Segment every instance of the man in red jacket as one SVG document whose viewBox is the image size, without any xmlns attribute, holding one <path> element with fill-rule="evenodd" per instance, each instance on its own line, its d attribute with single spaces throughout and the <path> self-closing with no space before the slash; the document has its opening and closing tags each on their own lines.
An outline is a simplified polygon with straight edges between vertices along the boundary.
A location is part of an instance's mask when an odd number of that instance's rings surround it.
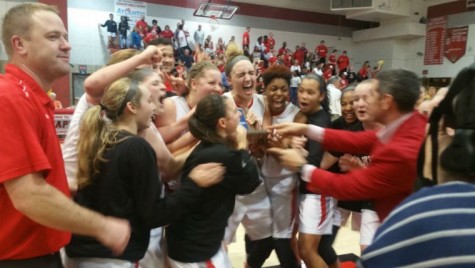
<svg viewBox="0 0 475 268">
<path fill-rule="evenodd" d="M 317 191 L 344 200 L 371 200 L 382 222 L 387 217 L 391 210 L 413 191 L 413 186 L 416 175 L 416 165 L 418 153 L 424 137 L 426 122 L 426 117 L 413 110 L 418 97 L 420 86 L 418 77 L 415 73 L 401 69 L 380 71 L 376 79 L 372 80 L 373 87 L 366 99 L 369 108 L 365 112 L 377 122 L 386 126 L 378 132 L 370 131 L 354 132 L 326 129 L 312 125 L 289 123 L 272 126 L 279 135 L 305 135 L 311 139 L 321 141 L 326 150 L 357 154 L 366 154 L 372 156 L 372 162 L 369 167 L 344 174 L 335 174 L 304 163 L 306 159 L 301 155 L 299 150 L 273 148 L 269 151 L 278 155 L 285 166 L 301 172 L 302 179 L 308 181 L 312 191 Z"/>
</svg>

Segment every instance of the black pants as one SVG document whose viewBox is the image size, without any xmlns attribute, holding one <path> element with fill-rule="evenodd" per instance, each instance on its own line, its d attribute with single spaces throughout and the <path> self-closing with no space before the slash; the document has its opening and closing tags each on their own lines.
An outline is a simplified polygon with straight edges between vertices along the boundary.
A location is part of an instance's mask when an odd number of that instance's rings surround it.
<svg viewBox="0 0 475 268">
<path fill-rule="evenodd" d="M 63 267 L 60 256 L 59 252 L 55 253 L 38 257 L 20 260 L 0 260 L 0 267 L 3 268 L 61 268 Z"/>
</svg>

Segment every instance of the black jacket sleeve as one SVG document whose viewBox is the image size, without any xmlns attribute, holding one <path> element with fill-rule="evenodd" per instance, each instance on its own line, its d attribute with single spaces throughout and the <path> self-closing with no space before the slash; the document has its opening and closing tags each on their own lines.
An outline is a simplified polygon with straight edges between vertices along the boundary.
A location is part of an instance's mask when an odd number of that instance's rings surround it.
<svg viewBox="0 0 475 268">
<path fill-rule="evenodd" d="M 261 181 L 259 177 L 257 167 L 247 151 L 243 150 L 235 151 L 233 150 L 228 153 L 229 155 L 225 162 L 226 168 L 226 177 L 223 183 L 225 187 L 229 187 L 231 189 L 237 194 L 247 194 L 251 193 L 260 185 Z"/>
<path fill-rule="evenodd" d="M 130 156 L 130 162 L 129 167 L 133 168 L 134 179 L 130 184 L 133 196 L 136 206 L 136 210 L 141 220 L 147 227 L 154 228 L 166 225 L 175 220 L 183 216 L 186 212 L 194 203 L 201 193 L 202 189 L 192 182 L 183 186 L 179 190 L 164 198 L 161 198 L 161 186 L 158 169 L 156 165 L 156 157 L 152 148 L 144 141 L 140 144 L 136 144 L 129 148 Z"/>
</svg>

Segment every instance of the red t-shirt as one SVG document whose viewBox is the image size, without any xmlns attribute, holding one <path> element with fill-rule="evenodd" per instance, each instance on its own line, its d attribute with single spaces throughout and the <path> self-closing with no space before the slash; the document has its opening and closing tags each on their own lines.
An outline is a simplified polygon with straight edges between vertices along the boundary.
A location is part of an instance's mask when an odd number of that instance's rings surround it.
<svg viewBox="0 0 475 268">
<path fill-rule="evenodd" d="M 142 35 L 146 35 L 146 34 L 148 31 L 148 25 L 144 20 L 140 20 L 138 21 L 137 21 L 135 26 L 137 27 L 139 31 Z"/>
<path fill-rule="evenodd" d="M 160 35 L 163 38 L 170 38 L 170 39 L 174 37 L 174 33 L 170 30 L 165 30 L 161 32 Z"/>
<path fill-rule="evenodd" d="M 345 55 L 341 54 L 343 55 L 340 55 L 337 61 L 338 65 L 338 69 L 341 70 L 347 68 L 349 65 L 349 57 Z"/>
<path fill-rule="evenodd" d="M 318 45 L 315 50 L 319 57 L 324 58 L 326 57 L 328 52 L 328 48 L 324 45 Z"/>
<path fill-rule="evenodd" d="M 282 55 L 285 56 L 286 56 L 287 52 L 287 48 L 283 48 L 283 47 L 279 49 L 278 52 L 278 56 Z"/>
<path fill-rule="evenodd" d="M 151 41 L 159 37 L 156 35 L 151 34 L 153 33 L 148 33 L 144 39 L 143 38 L 143 42 L 147 44 Z"/>
<path fill-rule="evenodd" d="M 329 64 L 336 65 L 336 61 L 337 61 L 336 55 L 332 54 L 329 56 Z"/>
<path fill-rule="evenodd" d="M 275 45 L 275 39 L 268 37 L 267 41 L 266 46 L 267 47 L 271 49 L 274 49 Z"/>
<path fill-rule="evenodd" d="M 68 197 L 70 195 L 67 183 L 61 151 L 54 124 L 54 107 L 52 101 L 36 82 L 26 73 L 13 64 L 7 64 L 5 75 L 0 76 L 0 137 L 2 137 L 2 144 L 0 148 L 0 254 L 0 260 L 13 259 L 22 259 L 45 255 L 56 252 L 68 243 L 71 237 L 70 233 L 48 228 L 33 221 L 25 216 L 15 209 L 2 183 L 15 178 L 34 173 L 41 173 L 45 178 L 46 182 L 56 188 Z"/>
<path fill-rule="evenodd" d="M 245 45 L 249 45 L 250 41 L 249 36 L 249 31 L 248 33 L 247 31 L 243 33 L 243 37 L 242 44 Z"/>
</svg>

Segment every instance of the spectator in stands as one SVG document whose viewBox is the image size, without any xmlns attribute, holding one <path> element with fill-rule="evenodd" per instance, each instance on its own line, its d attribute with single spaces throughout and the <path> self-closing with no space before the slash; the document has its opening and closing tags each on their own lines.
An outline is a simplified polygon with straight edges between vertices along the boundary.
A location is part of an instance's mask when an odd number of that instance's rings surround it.
<svg viewBox="0 0 475 268">
<path fill-rule="evenodd" d="M 191 68 L 194 62 L 193 56 L 190 54 L 190 50 L 186 49 L 185 48 L 183 55 L 182 54 L 179 58 L 187 69 Z"/>
<path fill-rule="evenodd" d="M 273 33 L 271 32 L 269 32 L 267 40 L 266 47 L 272 50 L 274 49 L 275 45 L 275 39 L 273 37 Z"/>
<path fill-rule="evenodd" d="M 355 80 L 357 83 L 357 75 L 353 70 L 353 66 L 349 66 L 348 69 L 347 75 L 346 76 L 348 81 L 348 85 L 349 84 L 355 83 Z"/>
<path fill-rule="evenodd" d="M 187 37 L 187 35 L 183 29 L 184 25 L 183 23 L 178 25 L 178 28 L 176 36 L 177 39 L 178 51 L 179 56 L 183 55 L 184 51 L 187 49 L 191 51 L 191 49 L 188 44 Z"/>
<path fill-rule="evenodd" d="M 347 77 L 347 73 L 345 72 L 343 72 L 338 75 L 340 78 L 340 90 L 342 90 L 346 88 L 349 84 Z"/>
<path fill-rule="evenodd" d="M 367 113 L 372 116 L 376 122 L 383 124 L 386 127 L 377 133 L 369 131 L 361 132 L 348 132 L 288 123 L 270 127 L 277 129 L 278 134 L 305 134 L 311 138 L 321 142 L 327 149 L 348 153 L 357 152 L 369 153 L 372 157 L 372 163 L 368 168 L 357 170 L 341 175 L 318 169 L 310 165 L 301 165 L 305 162 L 297 150 L 277 150 L 287 162 L 287 167 L 302 168 L 304 180 L 310 182 L 309 189 L 332 195 L 337 199 L 350 200 L 371 199 L 381 221 L 387 217 L 394 207 L 412 192 L 416 173 L 416 161 L 419 149 L 423 141 L 426 122 L 426 117 L 413 110 L 420 93 L 419 79 L 415 73 L 400 69 L 380 71 L 374 83 L 371 94 L 367 98 L 368 106 Z"/>
<path fill-rule="evenodd" d="M 341 55 L 338 57 L 337 62 L 338 68 L 338 72 L 340 75 L 344 72 L 347 72 L 350 64 L 349 58 L 347 55 L 347 51 L 345 50 L 343 50 Z"/>
<path fill-rule="evenodd" d="M 337 58 L 336 54 L 338 50 L 337 49 L 333 49 L 331 54 L 329 55 L 328 60 L 328 65 L 329 63 L 332 67 L 333 72 L 332 75 L 336 75 L 337 62 Z"/>
<path fill-rule="evenodd" d="M 199 24 L 197 30 L 195 31 L 193 37 L 196 45 L 202 46 L 204 45 L 204 41 L 205 37 L 204 31 L 202 31 L 202 27 L 201 24 Z"/>
<path fill-rule="evenodd" d="M 107 27 L 108 43 L 109 48 L 113 48 L 115 44 L 115 42 L 117 35 L 118 30 L 117 29 L 117 25 L 115 21 L 113 19 L 113 14 L 111 13 L 110 12 L 109 17 L 111 19 L 107 20 L 104 24 L 98 24 L 102 27 Z"/>
<path fill-rule="evenodd" d="M 158 25 L 158 21 L 155 19 L 153 19 L 152 22 L 152 27 L 151 25 L 149 33 L 150 32 L 155 31 L 157 34 L 158 37 L 162 31 L 161 27 Z"/>
<path fill-rule="evenodd" d="M 315 52 L 318 56 L 319 57 L 319 61 L 325 64 L 326 63 L 326 59 L 328 51 L 328 49 L 326 45 L 324 40 L 322 40 L 319 45 L 315 48 Z"/>
<path fill-rule="evenodd" d="M 63 107 L 61 101 L 57 100 L 56 97 L 56 93 L 52 92 L 48 94 L 50 95 L 49 96 L 52 101 L 53 101 L 54 109 L 62 109 Z"/>
<path fill-rule="evenodd" d="M 338 76 L 332 76 L 328 81 L 327 87 L 327 91 L 329 99 L 330 114 L 331 116 L 332 121 L 340 117 L 341 115 L 341 107 L 340 103 L 341 95 L 341 91 L 340 89 L 341 85 L 340 80 L 342 79 Z"/>
<path fill-rule="evenodd" d="M 286 56 L 288 52 L 287 46 L 287 42 L 284 41 L 281 48 L 279 48 L 278 52 L 278 56 L 282 56 L 281 55 L 285 57 L 286 57 Z"/>
<path fill-rule="evenodd" d="M 142 38 L 140 34 L 140 31 L 138 27 L 134 27 L 132 33 L 131 32 L 132 45 L 131 43 L 132 48 L 134 48 L 138 50 L 141 50 L 142 48 Z"/>
<path fill-rule="evenodd" d="M 168 40 L 174 41 L 172 40 L 174 36 L 174 35 L 172 31 L 170 29 L 169 25 L 166 25 L 165 28 L 165 30 L 161 32 L 160 36 L 163 38 L 170 39 Z"/>
<path fill-rule="evenodd" d="M 210 55 L 214 55 L 214 44 L 212 40 L 212 36 L 210 35 L 209 34 L 204 42 L 204 50 L 206 54 Z"/>
<path fill-rule="evenodd" d="M 137 21 L 135 25 L 135 27 L 137 27 L 138 32 L 141 36 L 143 38 L 145 37 L 148 31 L 148 25 L 146 21 L 145 20 L 145 15 L 142 15 L 140 20 Z"/>
<path fill-rule="evenodd" d="M 121 21 L 120 21 L 118 29 L 120 37 L 119 42 L 120 48 L 123 49 L 128 48 L 128 30 L 130 30 L 130 27 L 128 23 L 129 18 L 126 16 L 121 16 Z"/>
<path fill-rule="evenodd" d="M 9 62 L 5 67 L 5 75 L 0 76 L 0 117 L 2 144 L 0 148 L 0 209 L 1 213 L 0 236 L 0 267 L 62 267 L 59 252 L 70 240 L 71 232 L 85 236 L 94 237 L 112 253 L 121 254 L 127 246 L 131 230 L 126 220 L 105 216 L 77 205 L 70 199 L 59 142 L 54 127 L 54 113 L 52 103 L 46 93 L 54 81 L 70 73 L 69 54 L 71 47 L 68 41 L 68 34 L 55 7 L 39 3 L 22 3 L 14 6 L 7 11 L 2 22 L 3 43 Z"/>
<path fill-rule="evenodd" d="M 298 106 L 297 91 L 299 86 L 302 81 L 301 76 L 300 78 L 300 73 L 298 70 L 294 70 L 293 72 L 292 70 L 292 76 L 290 82 L 290 102 Z"/>
<path fill-rule="evenodd" d="M 439 185 L 424 188 L 413 194 L 403 201 L 386 219 L 376 233 L 373 243 L 363 253 L 361 260 L 361 267 L 381 267 L 389 265 L 393 267 L 433 267 L 437 266 L 454 267 L 473 267 L 475 263 L 475 239 L 473 229 L 473 224 L 475 217 L 473 210 L 475 186 L 475 160 L 474 150 L 475 144 L 473 108 L 475 104 L 473 96 L 475 81 L 475 65 L 473 64 L 460 72 L 453 82 L 444 100 L 440 103 L 433 103 L 437 110 L 431 114 L 429 131 L 433 141 L 438 141 L 438 150 L 434 150 L 431 155 L 433 160 L 437 159 L 440 170 L 437 175 L 434 183 Z M 423 177 L 422 165 L 418 165 L 419 173 Z"/>
<path fill-rule="evenodd" d="M 379 72 L 381 70 L 384 63 L 384 60 L 380 60 L 377 62 L 377 66 L 374 67 L 370 74 L 370 78 L 375 78 Z"/>
<path fill-rule="evenodd" d="M 305 58 L 305 54 L 304 50 L 302 50 L 300 46 L 297 45 L 295 49 L 295 51 L 293 55 L 295 61 L 296 60 L 300 66 L 304 64 Z"/>
<path fill-rule="evenodd" d="M 143 42 L 145 47 L 147 47 L 150 42 L 155 39 L 158 38 L 158 35 L 156 31 L 154 30 L 150 31 L 152 32 L 146 33 L 148 34 L 144 37 Z"/>
<path fill-rule="evenodd" d="M 304 42 L 302 42 L 300 48 L 302 52 L 303 56 L 303 61 L 301 62 L 302 66 L 307 60 L 308 49 L 306 47 L 306 43 Z"/>
<path fill-rule="evenodd" d="M 357 77 L 357 81 L 360 82 L 369 78 L 369 74 L 371 70 L 371 67 L 369 61 L 365 61 L 358 72 Z"/>
<path fill-rule="evenodd" d="M 293 64 L 290 68 L 291 73 L 292 72 L 297 71 L 297 73 L 300 77 L 301 70 L 301 67 L 298 60 L 296 59 L 295 59 Z"/>
<path fill-rule="evenodd" d="M 313 71 L 316 75 L 323 76 L 323 69 L 324 63 L 320 62 L 318 62 L 316 66 L 313 70 Z"/>
<path fill-rule="evenodd" d="M 242 39 L 242 43 L 243 51 L 247 50 L 248 51 L 249 51 L 250 39 L 250 28 L 251 27 L 247 26 L 244 33 L 243 34 Z"/>
</svg>

